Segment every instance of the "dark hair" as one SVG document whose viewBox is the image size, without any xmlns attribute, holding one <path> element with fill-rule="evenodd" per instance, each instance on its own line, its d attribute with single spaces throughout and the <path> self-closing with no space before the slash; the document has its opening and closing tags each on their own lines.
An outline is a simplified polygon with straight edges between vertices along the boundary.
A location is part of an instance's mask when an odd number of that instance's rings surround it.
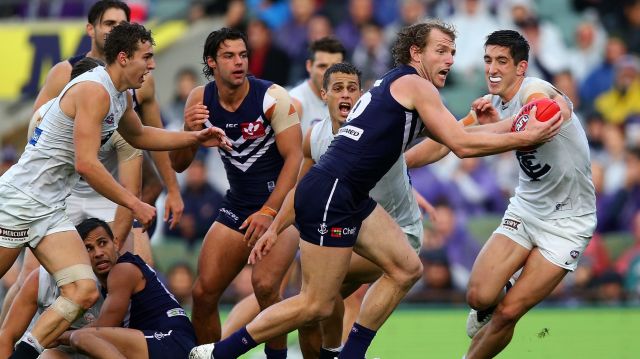
<svg viewBox="0 0 640 359">
<path fill-rule="evenodd" d="M 73 79 L 78 76 L 98 66 L 105 66 L 104 62 L 98 59 L 89 57 L 85 57 L 76 63 L 72 68 L 70 79 Z"/>
<path fill-rule="evenodd" d="M 337 39 L 333 37 L 329 36 L 328 37 L 324 37 L 312 42 L 309 46 L 308 51 L 308 59 L 313 62 L 315 59 L 316 52 L 325 52 L 333 54 L 339 52 L 344 60 L 346 57 L 346 50 L 342 43 Z"/>
<path fill-rule="evenodd" d="M 111 32 L 107 35 L 104 48 L 105 58 L 107 65 L 114 63 L 119 53 L 124 51 L 130 59 L 138 48 L 138 43 L 140 42 L 144 43 L 149 42 L 153 45 L 155 45 L 151 32 L 141 25 L 136 23 L 130 23 L 122 23 L 114 27 Z"/>
<path fill-rule="evenodd" d="M 120 9 L 125 12 L 126 19 L 129 23 L 131 15 L 131 11 L 128 5 L 122 1 L 114 0 L 102 0 L 96 2 L 90 9 L 87 18 L 89 23 L 95 25 L 99 22 L 106 11 L 112 8 Z"/>
<path fill-rule="evenodd" d="M 113 240 L 114 236 L 112 231 L 109 225 L 104 221 L 100 219 L 96 218 L 89 218 L 84 220 L 76 226 L 76 229 L 80 235 L 83 240 L 87 237 L 89 233 L 98 228 L 102 227 L 110 238 Z"/>
<path fill-rule="evenodd" d="M 456 36 L 455 28 L 451 25 L 440 20 L 434 19 L 428 21 L 407 26 L 400 30 L 392 47 L 392 55 L 395 65 L 404 64 L 409 64 L 411 60 L 411 55 L 410 50 L 412 46 L 418 47 L 421 51 L 427 46 L 427 42 L 431 30 L 436 29 L 451 37 L 455 42 Z"/>
<path fill-rule="evenodd" d="M 528 61 L 530 47 L 527 41 L 519 32 L 512 30 L 499 30 L 490 34 L 484 44 L 485 48 L 490 45 L 505 47 L 509 48 L 510 53 L 516 65 L 521 61 Z"/>
<path fill-rule="evenodd" d="M 325 72 L 323 78 L 323 83 L 322 85 L 324 90 L 328 89 L 331 74 L 336 73 L 352 74 L 357 76 L 358 80 L 358 84 L 361 89 L 362 85 L 361 76 L 361 71 L 357 69 L 354 65 L 349 63 L 343 62 L 341 63 L 337 63 L 330 66 Z"/>
<path fill-rule="evenodd" d="M 218 50 L 223 42 L 227 40 L 233 40 L 242 39 L 248 50 L 247 37 L 243 32 L 235 29 L 224 27 L 209 34 L 205 42 L 202 58 L 203 60 L 203 73 L 207 79 L 213 76 L 213 70 L 207 65 L 207 58 L 211 57 L 215 60 Z"/>
</svg>

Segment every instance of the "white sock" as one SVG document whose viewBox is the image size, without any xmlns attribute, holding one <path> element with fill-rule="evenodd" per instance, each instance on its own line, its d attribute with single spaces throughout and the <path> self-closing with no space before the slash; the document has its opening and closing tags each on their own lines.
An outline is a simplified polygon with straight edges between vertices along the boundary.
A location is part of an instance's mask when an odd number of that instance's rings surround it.
<svg viewBox="0 0 640 359">
<path fill-rule="evenodd" d="M 28 332 L 23 336 L 22 341 L 23 341 L 34 348 L 35 349 L 40 353 L 42 353 L 45 349 L 39 342 L 31 333 L 32 332 Z"/>
</svg>

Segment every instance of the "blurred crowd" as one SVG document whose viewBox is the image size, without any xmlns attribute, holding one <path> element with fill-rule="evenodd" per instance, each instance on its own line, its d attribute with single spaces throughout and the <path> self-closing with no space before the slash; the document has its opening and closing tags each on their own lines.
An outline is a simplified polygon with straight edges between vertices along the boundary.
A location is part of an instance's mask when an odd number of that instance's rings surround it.
<svg viewBox="0 0 640 359">
<path fill-rule="evenodd" d="M 437 17 L 454 24 L 458 30 L 456 62 L 442 94 L 451 111 L 460 117 L 467 113 L 470 101 L 486 93 L 484 82 L 483 42 L 486 36 L 494 30 L 508 28 L 518 29 L 531 44 L 528 74 L 547 80 L 569 96 L 584 125 L 591 149 L 593 179 L 597 195 L 598 230 L 577 268 L 556 290 L 550 299 L 570 303 L 574 302 L 617 304 L 640 302 L 640 60 L 640 0 L 237 0 L 197 0 L 190 3 L 185 15 L 190 23 L 211 16 L 221 16 L 227 26 L 241 29 L 248 34 L 250 52 L 249 65 L 252 74 L 290 88 L 309 77 L 305 67 L 309 43 L 329 35 L 337 37 L 347 49 L 347 58 L 362 71 L 365 89 L 391 67 L 390 46 L 399 28 L 430 17 Z M 424 277 L 408 296 L 408 301 L 463 302 L 466 284 L 474 260 L 486 238 L 475 238 L 468 226 L 482 218 L 495 218 L 503 213 L 518 182 L 518 164 L 512 152 L 485 158 L 459 159 L 452 154 L 437 163 L 411 172 L 414 187 L 435 206 L 437 217 L 425 219 L 426 231 L 421 255 L 424 265 Z M 190 249 L 196 250 L 214 218 L 226 187 L 217 153 L 202 151 L 181 179 L 185 211 L 179 227 L 170 231 L 166 227 L 160 232 L 166 237 L 184 241 Z M 81 17 L 92 4 L 90 0 L 30 0 L 0 4 L 0 17 Z M 168 128 L 181 129 L 185 101 L 191 89 L 200 84 L 201 77 L 196 69 L 185 68 L 176 70 L 174 97 L 163 105 L 163 119 Z M 174 294 L 187 293 L 185 281 L 194 280 L 190 265 L 178 263 L 166 274 Z M 251 290 L 249 275 L 242 271 L 226 297 L 231 301 L 241 298 Z M 127 0 L 140 22 L 154 13 L 154 7 L 160 0 Z M 16 159 L 16 150 L 6 146 L 2 151 L 2 171 Z"/>
</svg>

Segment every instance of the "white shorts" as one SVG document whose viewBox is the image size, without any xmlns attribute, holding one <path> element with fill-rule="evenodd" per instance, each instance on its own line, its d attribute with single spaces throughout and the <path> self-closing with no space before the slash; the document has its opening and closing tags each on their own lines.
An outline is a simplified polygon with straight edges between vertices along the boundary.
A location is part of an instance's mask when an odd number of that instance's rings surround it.
<svg viewBox="0 0 640 359">
<path fill-rule="evenodd" d="M 76 225 L 89 218 L 97 218 L 109 223 L 113 222 L 115 218 L 115 213 L 117 208 L 117 204 L 96 193 L 96 196 L 86 197 L 82 197 L 73 195 L 69 196 L 66 200 L 67 207 L 66 211 L 72 222 Z"/>
<path fill-rule="evenodd" d="M 514 207 L 510 204 L 499 226 L 494 232 L 505 235 L 530 251 L 534 247 L 538 247 L 542 255 L 553 264 L 571 271 L 575 270 L 579 260 L 591 239 L 596 226 L 596 213 L 579 216 L 557 219 L 541 220 Z"/>
<path fill-rule="evenodd" d="M 411 225 L 400 227 L 405 234 L 409 243 L 414 250 L 419 254 L 421 247 L 424 234 L 424 229 L 423 225 L 421 221 L 420 221 Z"/>
<path fill-rule="evenodd" d="M 34 249 L 44 237 L 51 234 L 66 231 L 75 231 L 75 228 L 69 219 L 63 208 L 55 208 L 47 206 L 37 201 L 16 189 L 12 186 L 2 183 L 0 186 L 0 247 L 9 248 L 18 248 L 27 245 Z"/>
</svg>

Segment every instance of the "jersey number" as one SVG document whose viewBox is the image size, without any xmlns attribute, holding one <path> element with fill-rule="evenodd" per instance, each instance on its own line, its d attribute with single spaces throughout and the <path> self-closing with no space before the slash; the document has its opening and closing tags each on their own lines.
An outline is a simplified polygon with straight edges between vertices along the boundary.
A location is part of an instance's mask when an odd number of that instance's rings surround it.
<svg viewBox="0 0 640 359">
<path fill-rule="evenodd" d="M 362 113 L 369 104 L 371 101 L 371 93 L 367 92 L 359 99 L 349 114 L 346 120 L 346 122 L 348 122 L 352 120 L 362 114 Z"/>
</svg>

